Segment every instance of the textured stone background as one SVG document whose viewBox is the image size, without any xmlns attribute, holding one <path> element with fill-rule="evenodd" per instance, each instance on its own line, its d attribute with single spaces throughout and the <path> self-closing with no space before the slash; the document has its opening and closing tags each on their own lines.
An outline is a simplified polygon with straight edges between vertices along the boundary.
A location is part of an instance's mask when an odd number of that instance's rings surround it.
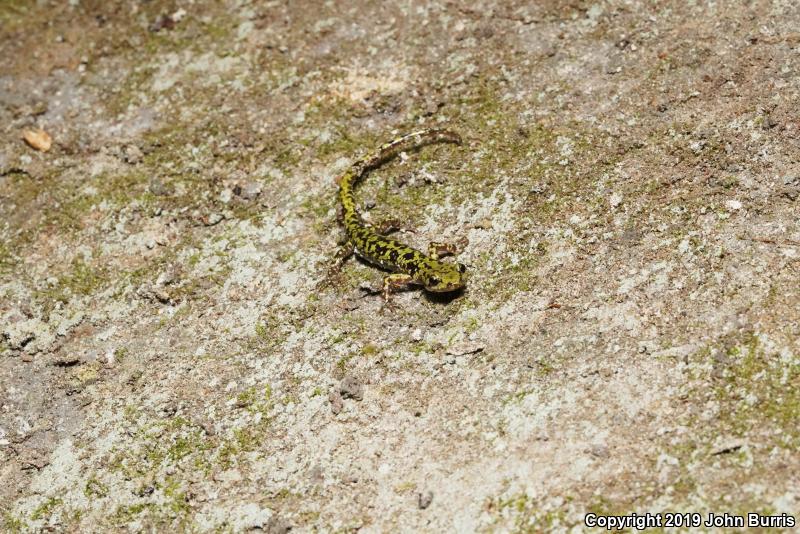
<svg viewBox="0 0 800 534">
<path fill-rule="evenodd" d="M 800 507 L 800 361 L 798 354 L 800 134 L 800 12 L 795 1 L 333 2 L 5 0 L 0 5 L 0 523 L 6 531 L 353 531 L 580 531 L 584 514 L 659 511 L 795 513 Z M 460 242 L 472 275 L 467 292 L 448 302 L 415 291 L 398 294 L 391 308 L 362 288 L 380 283 L 381 272 L 351 259 L 338 274 L 328 271 L 343 233 L 337 223 L 334 178 L 353 158 L 400 133 L 443 123 L 466 137 L 466 145 L 429 147 L 374 173 L 360 193 L 370 220 L 400 218 L 408 230 L 399 237 L 421 247 L 430 239 Z M 22 142 L 23 131 L 39 127 L 52 135 L 52 149 L 41 153 Z"/>
</svg>

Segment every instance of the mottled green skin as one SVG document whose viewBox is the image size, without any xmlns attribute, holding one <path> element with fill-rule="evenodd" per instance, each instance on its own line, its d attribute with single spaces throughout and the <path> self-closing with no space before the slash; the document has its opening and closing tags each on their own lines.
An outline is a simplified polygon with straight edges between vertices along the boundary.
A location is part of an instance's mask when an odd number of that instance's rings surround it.
<svg viewBox="0 0 800 534">
<path fill-rule="evenodd" d="M 466 282 L 465 265 L 440 261 L 435 255 L 428 255 L 392 238 L 380 235 L 373 227 L 363 221 L 357 210 L 354 192 L 354 187 L 367 172 L 379 166 L 403 151 L 430 144 L 442 142 L 460 144 L 462 139 L 456 133 L 441 129 L 428 129 L 403 136 L 383 145 L 376 151 L 358 160 L 339 180 L 339 197 L 343 210 L 344 225 L 350 242 L 359 256 L 372 263 L 399 274 L 391 275 L 386 279 L 385 292 L 388 288 L 411 283 L 422 285 L 427 290 L 433 292 L 450 292 L 463 288 Z"/>
</svg>

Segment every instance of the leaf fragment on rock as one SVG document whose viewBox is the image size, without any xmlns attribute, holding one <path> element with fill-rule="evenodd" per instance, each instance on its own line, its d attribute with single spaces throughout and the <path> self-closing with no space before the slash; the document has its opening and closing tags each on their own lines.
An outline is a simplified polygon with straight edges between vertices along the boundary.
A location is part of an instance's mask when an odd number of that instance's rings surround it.
<svg viewBox="0 0 800 534">
<path fill-rule="evenodd" d="M 23 140 L 32 148 L 39 151 L 46 152 L 52 147 L 52 138 L 47 132 L 41 129 L 36 129 L 34 130 L 25 130 L 23 133 Z"/>
</svg>

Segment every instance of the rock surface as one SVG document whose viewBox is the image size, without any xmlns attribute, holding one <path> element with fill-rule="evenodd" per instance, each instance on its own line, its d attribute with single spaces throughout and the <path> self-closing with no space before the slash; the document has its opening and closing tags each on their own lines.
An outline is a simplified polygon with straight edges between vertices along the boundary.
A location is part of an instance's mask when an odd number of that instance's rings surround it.
<svg viewBox="0 0 800 534">
<path fill-rule="evenodd" d="M 529 531 L 581 531 L 585 514 L 681 510 L 705 513 L 800 510 L 800 361 L 798 357 L 800 228 L 798 224 L 800 9 L 789 1 L 647 2 L 642 0 L 507 2 L 267 2 L 188 0 L 141 2 L 0 2 L 0 478 L 0 531 Z M 390 307 L 366 288 L 380 287 L 381 272 L 353 259 L 331 272 L 343 231 L 337 222 L 335 178 L 355 157 L 398 134 L 439 124 L 461 132 L 465 145 L 428 147 L 373 172 L 361 191 L 372 221 L 402 220 L 401 238 L 423 248 L 430 239 L 464 244 L 458 258 L 470 268 L 469 288 L 450 300 L 413 291 L 397 294 Z M 46 153 L 25 143 L 22 132 L 42 130 L 53 142 Z"/>
</svg>

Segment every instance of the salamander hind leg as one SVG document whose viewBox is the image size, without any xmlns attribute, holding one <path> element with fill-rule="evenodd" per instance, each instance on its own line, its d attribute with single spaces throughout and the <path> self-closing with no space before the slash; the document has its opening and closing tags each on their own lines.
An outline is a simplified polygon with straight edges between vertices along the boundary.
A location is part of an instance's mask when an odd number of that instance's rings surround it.
<svg viewBox="0 0 800 534">
<path fill-rule="evenodd" d="M 326 275 L 321 282 L 317 284 L 317 289 L 320 290 L 328 287 L 335 276 L 339 274 L 344 264 L 354 253 L 354 245 L 348 240 L 343 243 L 337 251 L 333 258 L 329 262 Z"/>
<path fill-rule="evenodd" d="M 337 251 L 333 259 L 332 264 L 332 269 L 336 270 L 340 269 L 347 259 L 348 259 L 354 254 L 355 250 L 354 246 L 350 240 L 344 242 Z"/>
</svg>

